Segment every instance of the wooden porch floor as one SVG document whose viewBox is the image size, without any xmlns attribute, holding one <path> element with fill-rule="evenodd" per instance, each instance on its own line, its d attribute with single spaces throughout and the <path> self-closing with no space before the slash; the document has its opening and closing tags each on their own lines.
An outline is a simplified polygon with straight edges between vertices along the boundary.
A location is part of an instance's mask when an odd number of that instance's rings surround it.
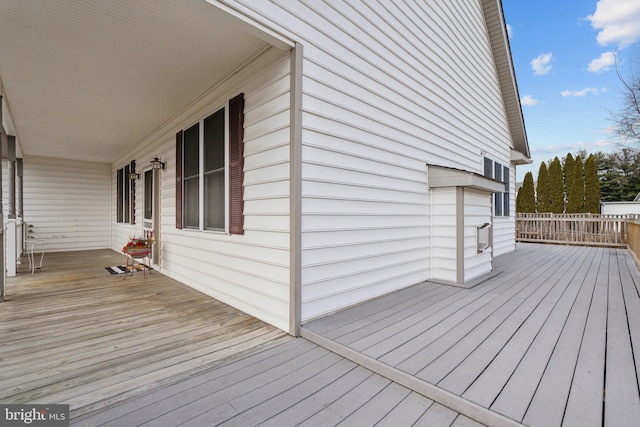
<svg viewBox="0 0 640 427">
<path fill-rule="evenodd" d="M 0 305 L 0 403 L 70 403 L 72 419 L 198 374 L 222 363 L 276 344 L 289 341 L 290 337 L 275 328 L 156 272 L 146 277 L 139 271 L 123 280 L 123 275 L 110 275 L 104 267 L 125 264 L 124 256 L 109 249 L 82 253 L 51 253 L 45 255 L 44 270 L 29 274 L 27 260 L 22 264 L 16 277 L 7 279 L 7 301 Z"/>
<path fill-rule="evenodd" d="M 387 376 L 466 415 L 480 414 L 483 418 L 498 414 L 507 417 L 503 420 L 535 426 L 636 426 L 640 417 L 639 367 L 640 343 L 640 274 L 627 250 L 589 247 L 519 244 L 517 252 L 496 258 L 495 267 L 501 274 L 471 289 L 465 289 L 427 283 L 408 288 L 304 325 L 302 335 L 336 352 Z"/>
</svg>

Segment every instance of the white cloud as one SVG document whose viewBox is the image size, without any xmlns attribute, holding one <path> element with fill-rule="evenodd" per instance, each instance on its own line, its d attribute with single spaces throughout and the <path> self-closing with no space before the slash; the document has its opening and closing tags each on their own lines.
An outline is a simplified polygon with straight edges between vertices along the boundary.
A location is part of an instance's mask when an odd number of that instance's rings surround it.
<svg viewBox="0 0 640 427">
<path fill-rule="evenodd" d="M 530 95 L 525 95 L 525 96 L 521 98 L 521 104 L 527 106 L 534 106 L 538 104 L 539 102 L 540 101 L 534 98 Z"/>
<path fill-rule="evenodd" d="M 507 24 L 506 27 L 508 36 L 510 39 L 513 35 L 513 27 L 511 25 Z"/>
<path fill-rule="evenodd" d="M 544 75 L 548 73 L 552 67 L 550 63 L 552 59 L 552 53 L 545 53 L 547 54 L 542 54 L 535 58 L 530 62 L 532 68 L 535 75 Z"/>
<path fill-rule="evenodd" d="M 613 44 L 620 48 L 628 46 L 640 40 L 640 2 L 637 0 L 599 0 L 596 6 L 596 10 L 593 15 L 589 15 L 586 19 L 590 21 L 592 26 L 595 30 L 599 30 L 597 37 L 597 41 L 601 46 L 605 46 Z"/>
<path fill-rule="evenodd" d="M 609 51 L 602 53 L 600 57 L 593 60 L 591 62 L 588 66 L 588 72 L 598 73 L 605 72 L 609 70 L 611 66 L 615 64 L 615 51 Z"/>
<path fill-rule="evenodd" d="M 572 96 L 577 97 L 583 97 L 590 93 L 596 95 L 600 93 L 606 92 L 608 90 L 605 88 L 599 88 L 601 89 L 595 88 L 587 87 L 581 90 L 565 90 L 560 93 L 562 97 L 568 97 Z"/>
<path fill-rule="evenodd" d="M 587 152 L 600 151 L 618 147 L 618 143 L 610 139 L 599 139 L 601 140 L 586 142 L 579 142 L 568 144 L 552 145 L 535 147 L 531 147 L 532 154 L 539 155 L 560 154 L 570 152 L 575 152 L 581 150 L 586 150 Z"/>
</svg>

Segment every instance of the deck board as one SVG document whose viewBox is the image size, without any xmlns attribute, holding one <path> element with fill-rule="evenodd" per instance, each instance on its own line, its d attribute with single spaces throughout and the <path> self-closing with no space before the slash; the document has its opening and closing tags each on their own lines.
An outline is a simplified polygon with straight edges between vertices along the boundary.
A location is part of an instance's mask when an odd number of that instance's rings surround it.
<svg viewBox="0 0 640 427">
<path fill-rule="evenodd" d="M 531 379 L 541 378 L 571 312 L 578 313 L 586 313 L 591 302 L 595 281 L 584 281 L 575 299 L 567 309 L 569 313 L 560 309 L 553 312 L 532 343 L 500 393 L 491 405 L 491 409 L 515 419 L 520 420 L 524 417 L 526 411 L 538 385 L 539 381 Z M 599 263 L 602 256 L 602 249 L 595 256 L 585 277 L 594 278 L 600 267 Z"/>
<path fill-rule="evenodd" d="M 20 264 L 17 277 L 7 278 L 7 300 L 0 305 L 0 357 L 4 366 L 0 373 L 0 399 L 5 403 L 70 403 L 72 417 L 76 417 L 128 399 L 139 394 L 192 376 L 227 360 L 289 339 L 283 332 L 157 272 L 145 275 L 139 272 L 126 276 L 109 274 L 105 267 L 124 263 L 124 255 L 110 250 L 98 250 L 79 253 L 51 253 L 46 255 L 44 269 L 33 274 L 26 271 L 28 263 Z"/>
<path fill-rule="evenodd" d="M 433 402 L 414 392 L 411 392 L 386 415 L 375 425 L 378 427 L 388 427 L 407 426 L 412 425 L 429 409 Z"/>
<path fill-rule="evenodd" d="M 634 355 L 640 354 L 640 274 L 628 253 L 622 249 L 520 243 L 516 252 L 496 258 L 494 267 L 505 272 L 473 288 L 459 291 L 417 311 L 394 313 L 393 306 L 367 314 L 366 326 L 359 322 L 368 308 L 365 302 L 356 311 L 346 310 L 340 314 L 343 323 L 323 319 L 324 324 L 340 331 L 340 337 L 333 342 L 346 348 L 341 354 L 359 353 L 373 358 L 369 365 L 385 373 L 390 368 L 414 376 L 417 390 L 421 388 L 420 379 L 514 421 L 535 426 L 586 425 L 626 426 L 640 418 L 638 412 L 640 403 L 637 359 Z M 412 294 L 416 300 L 429 301 L 428 295 L 436 289 L 427 285 L 416 288 L 424 294 Z M 322 336 L 312 321 L 302 327 Z M 602 401 L 605 386 L 607 390 L 604 407 Z M 350 329 L 349 324 L 358 324 L 358 328 Z M 382 307 L 382 301 L 376 301 L 376 307 Z"/>
<path fill-rule="evenodd" d="M 612 251 L 610 258 L 611 269 L 609 277 L 608 297 L 610 302 L 608 307 L 606 352 L 607 356 L 606 365 L 605 390 L 605 424 L 610 425 L 624 425 L 626 420 L 640 420 L 640 398 L 637 376 L 629 375 L 630 372 L 636 372 L 630 339 L 631 335 L 628 328 L 627 311 L 622 290 L 621 275 L 619 271 L 617 254 Z"/>
<path fill-rule="evenodd" d="M 458 416 L 456 412 L 438 403 L 434 403 L 414 425 L 414 426 L 418 427 L 422 426 L 426 427 L 435 426 L 451 426 L 455 421 Z"/>
<path fill-rule="evenodd" d="M 365 404 L 360 407 L 348 417 L 338 424 L 340 426 L 353 426 L 374 425 L 388 414 L 405 398 L 410 394 L 410 390 L 396 383 L 392 382 L 383 389 Z"/>
<path fill-rule="evenodd" d="M 465 360 L 464 364 L 483 367 L 482 371 L 469 373 L 457 374 L 461 384 L 457 390 L 465 397 L 486 407 L 490 406 L 498 395 L 544 325 L 555 310 L 567 313 L 570 303 L 574 301 L 581 284 L 581 276 L 586 274 L 588 256 L 584 251 L 553 285 L 539 302 L 532 298 L 527 298 L 530 307 L 520 306 L 518 315 L 511 315 L 501 326 L 504 330 L 501 337 L 495 332 Z M 545 289 L 540 285 L 539 290 Z"/>
<path fill-rule="evenodd" d="M 503 292 L 496 294 L 495 299 L 486 305 L 479 308 L 477 312 L 478 316 L 467 318 L 465 324 L 473 328 L 467 335 L 439 357 L 434 362 L 417 372 L 417 376 L 430 382 L 437 383 L 442 387 L 457 394 L 462 394 L 472 380 L 479 374 L 478 369 L 483 369 L 495 356 L 501 345 L 505 344 L 539 302 L 553 286 L 553 281 L 544 280 L 541 287 L 535 283 L 536 276 L 530 275 L 527 279 L 509 287 Z M 563 262 L 560 258 L 555 262 Z M 450 334 L 449 330 L 446 335 Z"/>
<path fill-rule="evenodd" d="M 635 284 L 640 282 L 640 273 L 636 267 L 635 263 L 627 257 L 625 257 L 624 251 L 618 251 L 618 262 L 621 267 L 620 271 L 625 304 L 632 348 L 635 356 L 635 362 L 636 378 L 639 382 L 640 389 L 640 294 Z M 631 261 L 630 265 L 627 261 Z"/>
<path fill-rule="evenodd" d="M 583 337 L 588 315 L 593 314 L 595 318 L 606 316 L 607 304 L 607 291 L 609 270 L 608 253 L 603 258 L 595 283 L 592 305 L 581 310 L 572 311 L 565 325 L 565 328 L 558 341 L 523 420 L 524 424 L 539 425 L 546 423 L 550 425 L 561 425 L 564 414 Z"/>
<path fill-rule="evenodd" d="M 298 338 L 226 363 L 194 377 L 150 392 L 88 416 L 72 420 L 72 426 L 138 426 L 178 425 L 183 426 L 224 425 L 233 426 L 260 425 L 269 426 L 316 425 L 410 425 L 428 413 L 428 420 L 460 420 L 461 426 L 478 426 L 456 412 L 438 405 L 434 407 L 431 400 L 302 338 Z"/>
<path fill-rule="evenodd" d="M 433 290 L 428 293 L 421 292 L 409 299 L 399 304 L 385 304 L 385 310 L 380 312 L 374 312 L 369 309 L 367 314 L 352 324 L 345 325 L 341 328 L 332 331 L 326 335 L 338 342 L 345 343 L 355 343 L 367 338 L 371 333 L 382 329 L 388 326 L 392 331 L 400 321 L 401 322 L 411 316 L 419 315 L 426 307 L 433 307 L 443 301 L 455 299 L 460 290 L 455 288 L 439 285 L 432 285 L 423 284 L 416 285 L 416 289 L 422 286 L 432 286 Z M 366 342 L 364 342 L 361 347 L 366 348 Z"/>
<path fill-rule="evenodd" d="M 413 374 L 420 372 L 429 364 L 456 345 L 467 345 L 468 340 L 462 340 L 484 320 L 498 310 L 508 309 L 515 302 L 510 299 L 525 299 L 517 296 L 524 288 L 525 281 L 521 281 L 503 292 L 495 292 L 501 284 L 507 283 L 514 277 L 512 273 L 507 273 L 496 278 L 492 281 L 466 292 L 469 296 L 470 303 L 456 313 L 431 328 L 425 328 L 418 334 L 412 334 L 406 333 L 407 339 L 391 351 L 380 357 L 381 361 L 398 367 L 404 371 Z M 375 352 L 366 350 L 368 355 L 375 357 Z M 424 310 L 423 316 L 428 316 L 430 311 Z M 484 328 L 488 328 L 489 324 L 483 324 Z"/>
<path fill-rule="evenodd" d="M 86 412 L 72 412 L 73 426 L 186 425 L 396 425 L 481 426 L 465 414 L 487 421 L 478 411 L 494 411 L 509 418 L 495 418 L 504 425 L 558 426 L 563 425 L 633 425 L 640 417 L 640 397 L 636 354 L 640 354 L 640 273 L 624 249 L 518 244 L 517 252 L 496 258 L 495 266 L 505 271 L 472 289 L 462 289 L 427 283 L 411 287 L 306 324 L 303 329 L 329 335 L 335 344 L 373 359 L 358 359 L 364 367 L 303 338 L 274 338 L 257 326 L 250 326 L 224 309 L 214 309 L 210 298 L 202 307 L 196 294 L 177 297 L 175 312 L 154 300 L 156 294 L 162 302 L 174 289 L 162 290 L 162 283 L 150 289 L 139 275 L 124 283 L 109 282 L 103 287 L 106 306 L 124 304 L 128 299 L 138 311 L 130 316 L 116 315 L 113 325 L 107 321 L 115 313 L 92 300 L 82 305 L 82 289 L 72 288 L 59 277 L 46 286 L 32 281 L 12 294 L 16 307 L 0 311 L 11 322 L 0 322 L 7 350 L 12 368 L 21 366 L 15 360 L 22 346 L 33 350 L 29 361 L 48 367 L 62 394 L 53 391 L 45 396 L 66 399 Z M 393 377 L 403 385 L 375 373 L 378 364 L 397 371 L 418 382 L 426 379 L 460 397 L 454 406 L 460 413 L 444 406 L 440 397 L 425 398 L 429 393 L 419 386 L 412 390 L 410 380 Z M 29 341 L 42 339 L 55 355 L 69 354 L 69 365 L 83 375 L 63 379 L 64 366 L 50 363 Z M 56 323 L 56 335 L 68 312 L 83 312 L 82 316 L 68 319 L 79 337 L 66 336 L 57 348 L 48 335 L 47 323 Z M 43 302 L 62 294 L 68 299 L 49 312 L 40 304 L 34 304 L 34 329 L 28 330 L 28 317 L 22 314 L 29 296 Z M 167 329 L 155 326 L 167 309 L 173 326 L 185 339 L 180 350 L 171 347 Z M 219 339 L 235 348 L 246 340 L 248 348 L 240 354 L 220 359 L 213 357 Z M 114 355 L 122 359 L 122 364 L 144 362 L 130 382 L 125 377 L 127 371 L 108 365 Z M 35 369 L 25 367 L 26 389 L 18 392 L 37 395 L 40 389 Z M 113 374 L 105 376 L 116 381 L 103 388 L 88 366 L 93 362 Z M 202 317 L 215 312 L 222 319 L 220 327 L 207 329 Z M 106 347 L 113 355 L 104 355 L 90 347 L 109 344 L 113 335 L 121 345 Z M 95 308 L 98 327 L 87 320 L 87 307 Z M 173 363 L 152 359 L 154 353 L 166 351 Z M 13 388 L 19 385 L 13 373 L 0 372 Z M 82 273 L 77 271 L 68 276 L 82 288 Z M 136 392 L 131 388 L 139 378 L 149 382 Z M 95 269 L 89 282 L 102 280 L 102 272 Z M 244 330 L 241 336 L 226 336 L 236 329 Z M 109 334 L 99 335 L 102 322 Z M 118 289 L 126 289 L 126 296 L 117 296 Z M 153 279 L 162 282 L 162 275 L 154 273 Z M 200 367 L 202 357 L 212 361 Z"/>
</svg>

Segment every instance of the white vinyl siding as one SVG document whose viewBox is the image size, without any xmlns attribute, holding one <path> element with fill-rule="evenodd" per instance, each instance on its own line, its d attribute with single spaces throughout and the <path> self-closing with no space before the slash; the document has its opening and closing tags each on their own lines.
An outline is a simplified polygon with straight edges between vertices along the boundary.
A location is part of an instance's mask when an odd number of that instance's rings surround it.
<svg viewBox="0 0 640 427">
<path fill-rule="evenodd" d="M 465 188 L 464 193 L 464 281 L 467 282 L 482 275 L 490 272 L 492 267 L 492 249 L 487 249 L 481 253 L 477 253 L 477 227 L 487 223 L 491 225 L 491 193 L 484 192 Z"/>
<path fill-rule="evenodd" d="M 289 330 L 290 255 L 289 214 L 289 55 L 272 48 L 208 93 L 199 98 L 196 103 L 179 115 L 173 123 L 153 138 L 143 142 L 138 149 L 123 157 L 123 162 L 135 157 L 139 171 L 156 155 L 168 164 L 160 173 L 161 222 L 160 233 L 160 271 L 167 275 L 284 330 Z M 220 232 L 175 229 L 175 133 L 210 115 L 229 99 L 242 92 L 245 98 L 244 119 L 244 201 L 244 235 L 232 235 Z M 118 224 L 113 246 L 117 250 L 122 247 L 128 235 L 142 232 L 142 180 L 138 180 L 136 194 L 140 195 L 136 207 L 138 227 L 128 227 Z"/>
<path fill-rule="evenodd" d="M 111 178 L 111 169 L 109 164 L 31 156 L 27 156 L 23 162 L 23 188 L 24 222 L 33 225 L 33 237 L 42 241 L 46 252 L 73 251 L 108 248 L 110 244 L 110 217 L 112 209 L 110 186 Z M 3 179 L 5 189 L 8 178 L 6 171 L 6 161 L 3 161 Z M 6 193 L 3 197 L 6 212 Z"/>
<path fill-rule="evenodd" d="M 481 173 L 482 152 L 493 152 L 499 161 L 509 162 L 511 139 L 480 1 L 451 2 L 447 0 L 423 2 L 295 2 L 283 0 L 260 2 L 242 0 L 236 2 L 304 45 L 303 81 L 302 248 L 302 317 L 304 321 L 429 278 L 433 267 L 430 259 L 441 255 L 430 254 L 430 232 L 435 229 L 430 224 L 430 200 L 426 187 L 425 163 L 447 166 Z M 346 258 L 343 248 L 352 248 Z"/>
<path fill-rule="evenodd" d="M 431 270 L 431 278 L 437 280 L 456 283 L 458 279 L 457 274 L 457 196 L 455 187 L 448 187 L 446 188 L 439 188 L 431 190 L 431 198 L 433 209 L 431 220 L 432 247 Z"/>
<path fill-rule="evenodd" d="M 515 215 L 513 214 L 515 211 L 515 197 L 511 196 L 509 200 L 511 216 L 507 217 L 494 217 L 493 228 L 493 250 L 494 256 L 496 256 L 515 251 Z M 515 167 L 511 166 L 509 184 L 511 195 L 515 194 Z"/>
</svg>

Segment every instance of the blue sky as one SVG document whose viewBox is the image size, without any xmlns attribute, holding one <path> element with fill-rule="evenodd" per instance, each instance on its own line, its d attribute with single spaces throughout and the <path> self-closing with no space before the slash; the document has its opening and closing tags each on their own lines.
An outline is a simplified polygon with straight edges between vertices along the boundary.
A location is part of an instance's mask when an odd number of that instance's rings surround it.
<svg viewBox="0 0 640 427">
<path fill-rule="evenodd" d="M 620 143 L 611 132 L 610 112 L 619 109 L 621 84 L 616 73 L 614 60 L 616 56 L 623 73 L 629 73 L 634 59 L 636 71 L 640 71 L 640 0 L 503 0 L 503 8 L 510 35 L 510 42 L 528 138 L 534 165 L 517 166 L 517 180 L 521 181 L 527 171 L 532 171 L 535 177 L 541 162 L 582 149 L 592 152 L 616 150 Z"/>
</svg>

